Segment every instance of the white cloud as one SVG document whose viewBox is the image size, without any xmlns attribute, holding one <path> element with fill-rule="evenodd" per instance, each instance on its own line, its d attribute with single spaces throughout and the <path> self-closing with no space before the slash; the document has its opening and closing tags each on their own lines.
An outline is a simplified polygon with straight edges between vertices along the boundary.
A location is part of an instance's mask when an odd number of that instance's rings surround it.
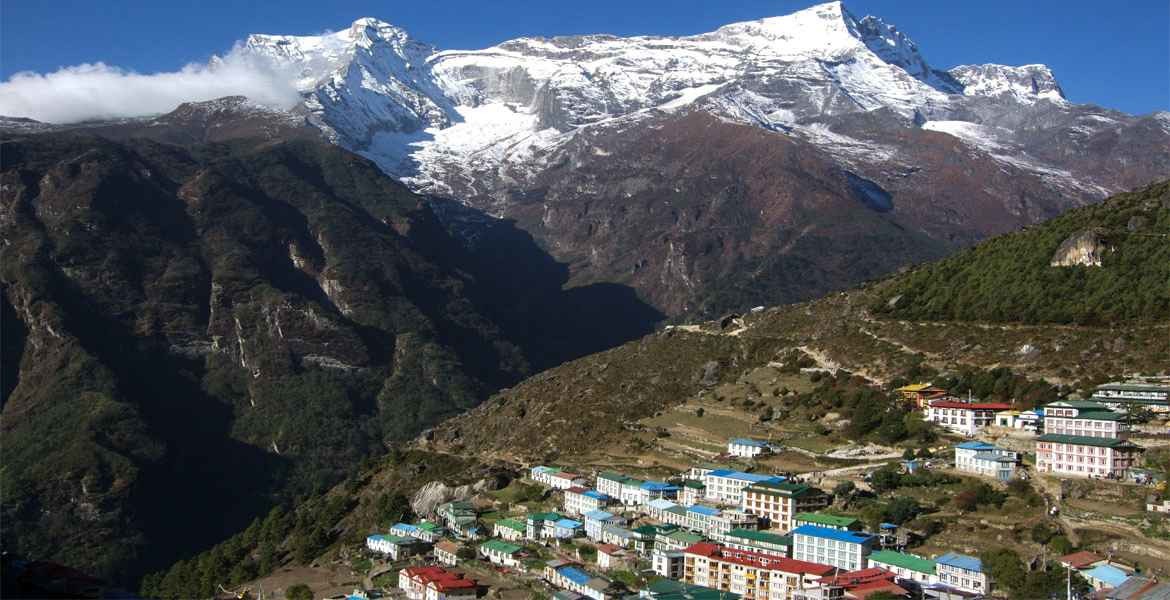
<svg viewBox="0 0 1170 600">
<path fill-rule="evenodd" d="M 101 63 L 86 64 L 64 67 L 51 73 L 20 72 L 0 84 L 0 115 L 29 118 L 52 123 L 68 123 L 86 120 L 142 116 L 168 112 L 184 102 L 208 100 L 231 95 L 243 95 L 258 103 L 278 108 L 290 108 L 300 99 L 294 84 L 295 75 L 278 69 L 271 63 L 236 49 L 223 58 L 214 58 L 207 64 L 190 64 L 178 71 L 149 74 L 142 74 Z"/>
</svg>

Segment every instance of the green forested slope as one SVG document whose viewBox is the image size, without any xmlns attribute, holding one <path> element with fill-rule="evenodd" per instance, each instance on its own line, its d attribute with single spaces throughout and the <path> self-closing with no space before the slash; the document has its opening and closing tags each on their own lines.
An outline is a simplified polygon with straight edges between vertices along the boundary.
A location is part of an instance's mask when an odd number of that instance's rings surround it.
<svg viewBox="0 0 1170 600">
<path fill-rule="evenodd" d="M 901 319 L 1049 323 L 1106 324 L 1124 322 L 1166 321 L 1170 316 L 1170 182 L 1161 182 L 1137 191 L 1116 195 L 1101 203 L 1071 211 L 1044 224 L 1020 232 L 997 237 L 948 258 L 892 279 L 873 307 L 876 313 Z M 1091 232 L 1102 242 L 1101 266 L 1050 266 L 1054 255 L 1066 239 L 1083 232 Z"/>
</svg>

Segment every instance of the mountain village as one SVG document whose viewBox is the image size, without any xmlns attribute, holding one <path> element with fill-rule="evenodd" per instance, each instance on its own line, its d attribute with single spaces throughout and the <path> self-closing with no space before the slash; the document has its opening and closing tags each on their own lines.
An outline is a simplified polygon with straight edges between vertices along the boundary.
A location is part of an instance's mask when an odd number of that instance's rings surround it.
<svg viewBox="0 0 1170 600">
<path fill-rule="evenodd" d="M 427 600 L 529 597 L 607 600 L 633 598 L 696 599 L 813 600 L 914 598 L 949 600 L 1007 597 L 978 555 L 956 551 L 925 554 L 916 550 L 925 534 L 907 527 L 904 515 L 882 523 L 840 510 L 837 496 L 878 489 L 882 471 L 911 477 L 938 472 L 976 478 L 998 489 L 1026 488 L 1034 483 L 1043 493 L 1044 510 L 1050 517 L 1059 514 L 1061 481 L 1084 479 L 1144 490 L 1150 514 L 1170 511 L 1165 482 L 1153 471 L 1142 468 L 1143 443 L 1166 444 L 1165 420 L 1170 414 L 1170 386 L 1160 383 L 1113 383 L 1100 386 L 1090 398 L 1055 401 L 1034 410 L 1016 411 L 1010 405 L 955 397 L 926 381 L 899 387 L 894 392 L 955 441 L 951 444 L 852 469 L 833 489 L 822 489 L 806 474 L 757 470 L 758 462 L 784 448 L 767 440 L 745 437 L 729 438 L 718 463 L 698 464 L 661 481 L 610 470 L 591 472 L 566 466 L 534 465 L 508 488 L 523 486 L 536 491 L 537 503 L 513 503 L 502 510 L 475 497 L 444 502 L 416 523 L 386 523 L 384 530 L 369 535 L 361 552 L 372 562 L 368 589 L 355 589 L 346 600 L 388 597 Z M 1068 597 L 1125 600 L 1167 598 L 1170 582 L 1125 559 L 1072 548 L 1055 559 L 1064 570 Z M 520 581 L 528 587 L 503 591 L 510 583 Z"/>
</svg>

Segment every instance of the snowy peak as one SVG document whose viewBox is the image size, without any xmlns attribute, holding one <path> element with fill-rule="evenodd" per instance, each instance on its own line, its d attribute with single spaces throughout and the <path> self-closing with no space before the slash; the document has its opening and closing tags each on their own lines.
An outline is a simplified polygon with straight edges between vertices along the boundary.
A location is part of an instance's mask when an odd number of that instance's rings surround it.
<svg viewBox="0 0 1170 600">
<path fill-rule="evenodd" d="M 970 96 L 987 96 L 1013 99 L 1028 103 L 1043 99 L 1059 102 L 1066 102 L 1063 91 L 1050 69 L 1041 63 L 1016 67 L 994 64 L 964 65 L 953 68 L 948 73 L 963 85 L 963 94 Z"/>
<path fill-rule="evenodd" d="M 817 58 L 837 58 L 858 49 L 857 23 L 840 2 L 828 2 L 786 15 L 726 25 L 709 34 L 700 35 L 695 38 L 716 38 L 765 57 L 788 59 Z"/>
<path fill-rule="evenodd" d="M 870 50 L 887 63 L 901 68 L 913 77 L 937 89 L 950 93 L 961 93 L 962 88 L 960 84 L 947 74 L 934 71 L 922 56 L 915 42 L 895 27 L 874 16 L 867 16 L 856 23 L 861 40 Z"/>
</svg>

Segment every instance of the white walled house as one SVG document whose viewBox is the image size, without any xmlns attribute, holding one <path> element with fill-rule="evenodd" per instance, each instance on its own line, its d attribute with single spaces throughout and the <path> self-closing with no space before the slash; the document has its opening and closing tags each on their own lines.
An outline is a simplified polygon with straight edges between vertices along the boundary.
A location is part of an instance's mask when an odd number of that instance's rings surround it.
<svg viewBox="0 0 1170 600">
<path fill-rule="evenodd" d="M 968 436 L 973 436 L 985 427 L 996 424 L 996 413 L 1012 409 L 1010 404 L 990 402 L 966 402 L 954 400 L 936 400 L 929 403 L 926 420 L 934 423 L 953 432 Z"/>
<path fill-rule="evenodd" d="M 490 540 L 481 544 L 478 549 L 479 555 L 493 564 L 510 567 L 518 567 L 523 554 L 523 547 L 498 540 Z"/>
<path fill-rule="evenodd" d="M 737 505 L 742 503 L 744 487 L 765 482 L 778 483 L 785 481 L 783 477 L 723 469 L 717 469 L 707 472 L 703 477 L 703 482 L 705 486 L 705 499 L 711 501 Z"/>
<path fill-rule="evenodd" d="M 1124 438 L 1130 433 L 1126 423 L 1126 416 L 1108 409 L 1097 402 L 1083 401 L 1062 401 L 1044 405 L 1044 434 L 1091 437 Z"/>
<path fill-rule="evenodd" d="M 950 552 L 935 559 L 936 569 L 939 583 L 965 591 L 980 594 L 986 594 L 991 591 L 992 583 L 987 575 L 983 570 L 981 560 L 976 557 Z"/>
<path fill-rule="evenodd" d="M 727 448 L 728 455 L 746 458 L 753 458 L 771 451 L 770 445 L 766 442 L 748 438 L 733 438 L 728 441 Z"/>
<path fill-rule="evenodd" d="M 992 478 L 1002 481 L 1008 481 L 1014 478 L 1018 459 L 1017 453 L 981 441 L 970 441 L 955 445 L 955 468 L 961 471 Z"/>
<path fill-rule="evenodd" d="M 921 585 L 927 585 L 938 583 L 937 564 L 932 560 L 923 558 L 915 555 L 887 550 L 883 550 L 870 553 L 868 557 L 868 567 L 875 567 L 884 569 L 893 573 L 900 579 L 914 581 Z"/>
<path fill-rule="evenodd" d="M 493 526 L 493 536 L 511 542 L 523 540 L 527 534 L 527 523 L 515 519 L 507 518 L 496 522 Z"/>
<path fill-rule="evenodd" d="M 865 533 L 803 524 L 792 531 L 793 543 L 793 558 L 805 561 L 830 565 L 848 571 L 861 570 L 867 563 L 867 557 L 876 546 L 876 537 Z"/>
<path fill-rule="evenodd" d="M 581 515 L 596 510 L 600 510 L 609 505 L 612 500 L 609 496 L 596 490 L 589 489 L 579 486 L 574 486 L 564 491 L 564 511 L 570 515 Z"/>
</svg>

